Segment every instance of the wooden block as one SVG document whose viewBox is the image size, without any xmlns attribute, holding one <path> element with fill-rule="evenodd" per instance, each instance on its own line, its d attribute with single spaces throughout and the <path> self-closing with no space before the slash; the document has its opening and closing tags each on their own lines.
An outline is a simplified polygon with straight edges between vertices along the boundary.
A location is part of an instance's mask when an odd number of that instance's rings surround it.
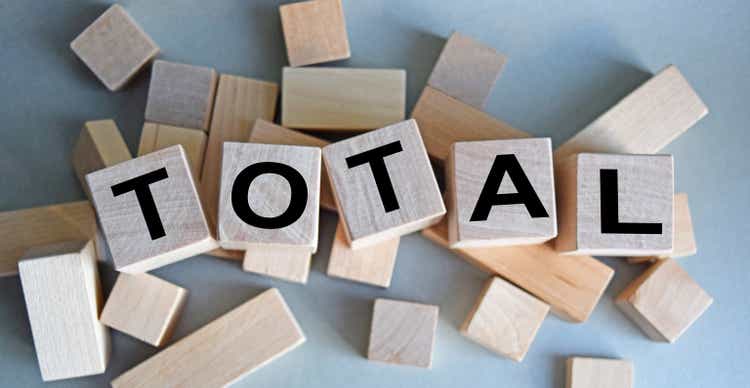
<svg viewBox="0 0 750 388">
<path fill-rule="evenodd" d="M 672 259 L 667 259 L 658 261 L 620 293 L 616 299 L 616 305 L 648 335 L 653 341 L 675 342 L 706 310 L 713 303 L 713 298 L 708 294 Z"/>
<path fill-rule="evenodd" d="M 560 211 L 558 218 L 559 236 L 556 241 L 556 250 L 568 254 L 585 254 L 605 256 L 645 256 L 669 254 L 673 248 L 673 205 L 674 189 L 673 160 L 671 155 L 627 155 L 582 153 L 571 157 L 568 161 L 560 163 L 556 170 L 557 200 Z"/>
<path fill-rule="evenodd" d="M 139 274 L 133 275 L 121 272 L 108 298 L 100 317 L 101 323 L 116 330 L 123 332 L 149 344 L 159 347 L 169 340 L 184 306 L 188 291 L 183 288 L 148 274 Z"/>
<path fill-rule="evenodd" d="M 343 226 L 339 223 L 336 230 L 331 249 L 327 271 L 328 276 L 336 277 L 353 281 L 388 288 L 390 284 L 395 264 L 400 238 L 391 239 L 363 249 L 352 249 L 347 242 Z"/>
<path fill-rule="evenodd" d="M 528 294 L 510 283 L 498 277 L 493 277 L 487 280 L 479 297 L 460 329 L 463 335 L 494 352 L 519 362 L 523 360 L 549 310 L 549 305 Z"/>
<path fill-rule="evenodd" d="M 72 41 L 70 47 L 109 90 L 114 91 L 118 90 L 159 53 L 159 48 L 153 41 L 120 5 L 114 4 Z"/>
<path fill-rule="evenodd" d="M 451 145 L 456 142 L 463 141 L 494 140 L 505 139 L 526 138 L 531 136 L 527 133 L 516 129 L 503 122 L 496 119 L 477 109 L 428 86 L 423 91 L 412 112 L 412 118 L 416 120 L 419 125 L 421 135 L 430 157 L 439 162 L 443 162 L 449 155 Z"/>
<path fill-rule="evenodd" d="M 217 74 L 215 70 L 210 68 L 157 60 L 153 63 L 145 116 L 146 121 L 183 127 L 205 130 L 209 128 L 216 89 L 217 79 Z"/>
<path fill-rule="evenodd" d="M 566 365 L 566 388 L 599 388 L 603 387 L 612 388 L 632 388 L 634 379 L 633 364 L 628 360 L 575 357 L 567 358 Z"/>
<path fill-rule="evenodd" d="M 438 306 L 428 305 L 388 299 L 376 299 L 374 304 L 373 315 L 368 351 L 368 359 L 376 361 L 427 368 L 431 367 L 438 316 Z"/>
<path fill-rule="evenodd" d="M 424 228 L 438 222 L 445 213 L 445 207 L 415 121 L 409 120 L 332 144 L 323 148 L 323 158 L 332 183 L 334 194 L 350 245 L 354 250 L 395 238 Z"/>
<path fill-rule="evenodd" d="M 677 258 L 691 256 L 697 254 L 697 248 L 688 201 L 688 197 L 686 193 L 677 193 L 674 197 L 674 245 L 673 250 L 670 254 L 660 257 L 628 257 L 628 263 L 637 264 L 647 262 L 653 262 L 657 260 L 670 257 Z"/>
<path fill-rule="evenodd" d="M 341 0 L 311 0 L 279 6 L 283 31 L 289 63 L 294 67 L 351 58 L 344 14 Z"/>
<path fill-rule="evenodd" d="M 401 69 L 366 69 L 344 68 L 298 68 L 284 67 L 283 72 L 282 95 L 282 125 L 289 128 L 316 130 L 343 130 L 348 131 L 369 130 L 386 126 L 403 120 L 405 116 L 406 90 L 406 72 Z"/>
<path fill-rule="evenodd" d="M 441 91 L 446 94 L 478 109 L 484 109 L 488 98 L 506 62 L 506 57 L 495 50 L 468 36 L 455 31 L 447 41 L 429 77 L 427 84 L 432 87 Z"/>
<path fill-rule="evenodd" d="M 87 175 L 87 180 L 92 192 L 95 207 L 112 255 L 116 270 L 129 273 L 145 272 L 213 249 L 217 246 L 209 231 L 183 147 L 176 145 Z"/>
<path fill-rule="evenodd" d="M 539 244 L 556 237 L 557 228 L 551 142 L 549 138 L 524 139 L 460 142 L 454 144 L 448 166 L 448 201 L 449 237 L 452 248 L 490 246 Z"/>
<path fill-rule="evenodd" d="M 72 163 L 77 176 L 83 188 L 86 195 L 91 199 L 91 193 L 84 177 L 89 173 L 111 166 L 133 158 L 116 124 L 113 120 L 99 120 L 97 121 L 87 121 L 81 131 L 72 153 Z"/>
<path fill-rule="evenodd" d="M 28 251 L 19 263 L 19 272 L 41 374 L 44 381 L 50 381 L 104 373 L 109 360 L 110 350 L 109 332 L 97 319 L 103 303 L 93 241 L 84 242 L 68 242 L 34 248 Z"/>
<path fill-rule="evenodd" d="M 206 133 L 200 130 L 172 126 L 168 125 L 152 123 L 144 123 L 138 151 L 138 156 L 140 156 L 175 145 L 182 145 L 185 151 L 195 181 L 200 179 L 207 139 Z"/>
<path fill-rule="evenodd" d="M 305 337 L 295 318 L 278 290 L 270 289 L 222 316 L 121 375 L 111 382 L 113 388 L 126 387 L 174 387 L 178 386 L 209 387 L 226 386 L 238 381 L 252 372 L 276 359 L 305 342 Z"/>
</svg>

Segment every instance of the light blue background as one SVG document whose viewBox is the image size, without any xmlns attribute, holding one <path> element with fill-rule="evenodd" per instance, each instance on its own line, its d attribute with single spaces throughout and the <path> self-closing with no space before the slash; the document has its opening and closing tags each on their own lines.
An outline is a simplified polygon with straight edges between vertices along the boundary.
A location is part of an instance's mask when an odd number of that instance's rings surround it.
<svg viewBox="0 0 750 388">
<path fill-rule="evenodd" d="M 405 68 L 408 72 L 408 110 L 413 106 L 447 37 L 455 29 L 473 36 L 507 54 L 510 59 L 489 101 L 487 111 L 517 127 L 560 144 L 669 62 L 678 65 L 712 112 L 666 150 L 675 157 L 678 190 L 689 193 L 700 253 L 679 262 L 716 299 L 713 307 L 674 345 L 650 342 L 612 303 L 612 299 L 642 269 L 611 258 L 603 261 L 617 270 L 614 279 L 588 323 L 571 325 L 551 315 L 544 323 L 525 361 L 519 364 L 496 356 L 463 338 L 457 331 L 486 276 L 454 255 L 413 234 L 402 239 L 392 286 L 385 291 L 324 276 L 335 221 L 333 215 L 322 216 L 320 252 L 315 256 L 310 282 L 304 287 L 241 272 L 240 264 L 201 256 L 155 271 L 157 275 L 190 289 L 190 297 L 174 338 L 179 339 L 268 287 L 279 287 L 308 337 L 305 345 L 248 377 L 239 386 L 278 387 L 561 387 L 564 383 L 564 359 L 571 355 L 622 357 L 634 360 L 637 387 L 736 387 L 748 385 L 747 353 L 750 348 L 748 295 L 748 203 L 750 188 L 748 161 L 750 109 L 750 1 L 510 1 L 344 0 L 352 57 L 337 66 Z M 143 72 L 124 92 L 109 93 L 73 54 L 67 45 L 108 6 L 96 1 L 37 1 L 3 0 L 0 9 L 0 211 L 84 199 L 68 160 L 83 121 L 114 117 L 132 151 L 136 152 L 146 99 L 148 74 Z M 122 1 L 123 5 L 161 47 L 163 59 L 216 67 L 217 71 L 278 81 L 286 59 L 276 1 L 169 1 Z M 432 370 L 370 363 L 364 358 L 374 297 L 387 297 L 439 304 L 440 316 Z M 18 277 L 0 279 L 0 385 L 42 386 Z M 157 351 L 119 332 L 113 332 L 113 357 L 105 375 L 59 382 L 47 386 L 101 386 Z M 108 291 L 116 275 L 109 264 L 100 268 Z"/>
</svg>

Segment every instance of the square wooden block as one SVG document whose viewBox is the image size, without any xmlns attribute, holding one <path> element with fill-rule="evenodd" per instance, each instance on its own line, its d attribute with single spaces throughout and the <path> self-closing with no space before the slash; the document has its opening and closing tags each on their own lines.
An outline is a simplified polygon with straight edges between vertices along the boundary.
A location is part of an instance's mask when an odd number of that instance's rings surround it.
<svg viewBox="0 0 750 388">
<path fill-rule="evenodd" d="M 101 323 L 116 330 L 123 332 L 149 344 L 159 347 L 169 340 L 184 306 L 188 291 L 183 288 L 148 274 L 139 274 L 133 275 L 121 272 L 106 302 L 100 318 Z"/>
<path fill-rule="evenodd" d="M 89 68 L 109 90 L 114 91 L 119 89 L 159 53 L 159 48 L 153 41 L 120 5 L 114 4 L 72 41 L 70 47 L 75 53 Z"/>
<path fill-rule="evenodd" d="M 352 248 L 356 249 L 401 236 L 424 228 L 438 222 L 446 212 L 439 189 L 415 121 L 409 120 L 331 144 L 323 149 L 323 158 L 332 183 L 334 193 L 346 234 Z"/>
<path fill-rule="evenodd" d="M 367 359 L 376 361 L 427 368 L 431 367 L 439 310 L 438 306 L 385 299 L 375 299 Z"/>
<path fill-rule="evenodd" d="M 674 197 L 674 242 L 673 250 L 670 254 L 659 257 L 632 257 L 628 258 L 628 262 L 634 264 L 653 261 L 669 257 L 676 258 L 691 256 L 697 254 L 697 246 L 689 207 L 688 200 L 688 195 L 685 193 L 677 193 Z"/>
<path fill-rule="evenodd" d="M 193 178 L 196 182 L 200 179 L 207 139 L 207 135 L 204 131 L 161 124 L 151 123 L 146 122 L 143 127 L 138 150 L 138 156 L 140 156 L 175 145 L 182 145 L 188 159 Z"/>
<path fill-rule="evenodd" d="M 634 370 L 632 362 L 626 360 L 578 357 L 572 357 L 566 360 L 567 377 L 566 378 L 566 388 L 632 388 L 634 383 Z"/>
<path fill-rule="evenodd" d="M 549 138 L 464 142 L 455 143 L 448 163 L 449 219 L 449 236 L 452 248 L 539 244 L 557 236 L 557 226 L 551 142 Z"/>
<path fill-rule="evenodd" d="M 72 152 L 72 164 L 78 178 L 87 196 L 91 199 L 91 194 L 85 178 L 88 173 L 96 171 L 133 158 L 116 124 L 113 120 L 86 121 Z"/>
<path fill-rule="evenodd" d="M 396 238 L 384 241 L 372 246 L 361 249 L 352 249 L 347 242 L 343 226 L 339 221 L 332 244 L 327 271 L 328 276 L 330 276 L 386 288 L 390 286 L 392 276 L 396 260 L 400 238 Z"/>
<path fill-rule="evenodd" d="M 279 7 L 283 31 L 289 63 L 294 67 L 345 59 L 351 57 L 348 39 L 344 14 L 341 0 L 312 0 L 283 5 Z"/>
<path fill-rule="evenodd" d="M 606 256 L 647 256 L 669 254 L 673 248 L 673 215 L 674 183 L 673 160 L 672 155 L 645 155 L 585 154 L 574 155 L 556 168 L 557 201 L 559 212 L 559 236 L 556 241 L 556 250 L 568 254 L 584 254 Z"/>
<path fill-rule="evenodd" d="M 139 157 L 87 175 L 87 180 L 91 188 L 94 204 L 105 236 L 109 245 L 115 267 L 118 271 L 130 273 L 145 272 L 211 250 L 217 246 L 210 234 L 183 147 L 177 145 Z"/>
<path fill-rule="evenodd" d="M 210 123 L 217 81 L 217 74 L 214 69 L 205 67 L 156 60 L 153 64 L 145 114 L 146 121 L 183 127 L 207 130 Z"/>
</svg>

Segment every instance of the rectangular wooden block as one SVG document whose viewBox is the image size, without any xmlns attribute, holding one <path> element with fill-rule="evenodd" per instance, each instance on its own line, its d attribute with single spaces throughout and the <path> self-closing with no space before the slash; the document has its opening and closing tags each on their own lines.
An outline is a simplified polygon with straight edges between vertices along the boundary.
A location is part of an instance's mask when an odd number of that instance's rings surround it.
<svg viewBox="0 0 750 388">
<path fill-rule="evenodd" d="M 138 156 L 140 156 L 175 145 L 182 145 L 187 157 L 195 182 L 200 179 L 207 139 L 206 133 L 200 130 L 172 126 L 146 122 L 143 127 L 138 150 Z"/>
<path fill-rule="evenodd" d="M 279 9 L 288 58 L 290 65 L 294 67 L 345 59 L 350 57 L 350 51 L 344 14 L 341 0 L 309 0 L 280 6 Z"/>
<path fill-rule="evenodd" d="M 183 127 L 205 130 L 209 128 L 216 89 L 217 75 L 215 69 L 203 67 L 157 60 L 153 63 L 145 116 L 146 121 Z"/>
<path fill-rule="evenodd" d="M 396 238 L 384 241 L 375 245 L 361 249 L 352 249 L 347 242 L 343 226 L 339 222 L 332 244 L 327 271 L 328 276 L 340 278 L 386 288 L 390 286 L 392 276 L 395 265 L 400 238 Z"/>
<path fill-rule="evenodd" d="M 246 249 L 242 265 L 244 271 L 258 274 L 296 283 L 306 284 L 309 274 L 312 257 L 312 253 L 308 247 L 300 247 L 288 245 L 281 247 L 273 245 L 269 245 L 264 247 L 254 247 Z"/>
<path fill-rule="evenodd" d="M 111 166 L 133 158 L 116 124 L 113 120 L 99 120 L 97 121 L 89 121 L 84 124 L 72 153 L 72 161 L 73 167 L 86 195 L 91 199 L 91 193 L 84 177 L 89 173 Z"/>
<path fill-rule="evenodd" d="M 74 52 L 89 68 L 109 90 L 114 91 L 118 90 L 159 53 L 159 48 L 153 41 L 120 5 L 114 4 L 82 32 L 71 42 L 70 47 Z"/>
<path fill-rule="evenodd" d="M 670 254 L 660 257 L 632 257 L 628 258 L 628 262 L 634 264 L 646 262 L 652 262 L 661 258 L 677 258 L 691 256 L 697 254 L 697 248 L 688 201 L 688 195 L 685 193 L 678 193 L 674 195 L 674 237 L 673 250 Z"/>
<path fill-rule="evenodd" d="M 406 72 L 401 69 L 366 69 L 344 68 L 297 68 L 285 67 L 283 71 L 282 96 L 282 113 L 281 122 L 283 126 L 290 128 L 316 130 L 369 130 L 386 126 L 403 120 L 405 116 L 406 90 Z"/>
<path fill-rule="evenodd" d="M 566 364 L 566 388 L 632 388 L 634 383 L 634 371 L 632 362 L 626 360 L 578 357 L 572 357 L 567 359 Z"/>
<path fill-rule="evenodd" d="M 438 318 L 438 306 L 428 305 L 388 299 L 376 299 L 374 303 L 373 315 L 367 357 L 371 360 L 403 365 L 408 365 L 426 368 L 431 368 L 432 358 Z"/>
<path fill-rule="evenodd" d="M 90 241 L 80 242 L 75 241 L 34 248 L 28 251 L 19 263 L 19 272 L 41 374 L 44 381 L 50 381 L 104 373 L 109 360 L 110 350 L 109 331 L 97 320 L 102 304 L 101 287 L 96 262 L 94 244 Z"/>
<path fill-rule="evenodd" d="M 140 340 L 157 347 L 164 345 L 170 338 L 184 306 L 188 292 L 183 288 L 148 274 L 133 274 L 120 273 L 101 314 L 100 320 L 102 324 L 132 336 Z"/>
</svg>

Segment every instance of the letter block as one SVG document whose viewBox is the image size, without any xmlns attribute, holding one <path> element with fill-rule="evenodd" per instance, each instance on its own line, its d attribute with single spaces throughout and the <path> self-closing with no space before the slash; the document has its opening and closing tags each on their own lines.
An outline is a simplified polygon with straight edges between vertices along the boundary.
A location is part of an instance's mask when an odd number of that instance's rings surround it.
<svg viewBox="0 0 750 388">
<path fill-rule="evenodd" d="M 549 138 L 461 142 L 455 143 L 448 164 L 448 201 L 450 209 L 448 213 L 450 248 L 539 244 L 557 236 L 557 228 L 551 143 Z"/>
<path fill-rule="evenodd" d="M 434 344 L 438 318 L 438 306 L 386 299 L 375 299 L 367 357 L 371 360 L 427 368 L 431 367 Z"/>
<path fill-rule="evenodd" d="M 142 156 L 151 152 L 159 150 L 176 145 L 182 145 L 186 153 L 190 165 L 194 180 L 199 181 L 200 179 L 207 139 L 207 135 L 204 131 L 161 124 L 151 123 L 146 122 L 143 127 L 138 150 L 138 156 Z"/>
<path fill-rule="evenodd" d="M 566 384 L 566 388 L 633 388 L 634 372 L 632 362 L 625 360 L 596 358 L 572 357 L 566 360 L 566 369 L 567 375 Z"/>
<path fill-rule="evenodd" d="M 673 159 L 671 155 L 638 155 L 592 154 L 583 153 L 571 157 L 556 169 L 559 217 L 559 236 L 556 242 L 556 250 L 566 254 L 584 254 L 606 256 L 644 256 L 669 254 L 673 248 L 673 214 L 674 184 Z"/>
<path fill-rule="evenodd" d="M 350 51 L 343 9 L 341 0 L 311 0 L 279 6 L 279 10 L 288 57 L 290 65 L 294 67 L 320 63 L 349 58 Z"/>
<path fill-rule="evenodd" d="M 93 201 L 112 255 L 115 267 L 118 271 L 130 273 L 145 272 L 210 250 L 218 246 L 209 231 L 184 150 L 179 144 L 87 175 L 87 181 L 92 191 Z"/>
<path fill-rule="evenodd" d="M 96 171 L 133 158 L 116 124 L 113 120 L 86 121 L 72 152 L 72 165 L 87 197 L 91 198 L 91 193 L 84 177 L 89 173 Z"/>
</svg>

